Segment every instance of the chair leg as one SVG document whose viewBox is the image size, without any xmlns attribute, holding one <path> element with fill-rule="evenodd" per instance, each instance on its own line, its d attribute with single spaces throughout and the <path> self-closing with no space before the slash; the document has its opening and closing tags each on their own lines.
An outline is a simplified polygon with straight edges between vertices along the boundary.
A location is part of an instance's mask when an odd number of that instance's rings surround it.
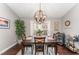
<svg viewBox="0 0 79 59">
<path fill-rule="evenodd" d="M 43 56 L 45 54 L 44 51 L 44 47 L 43 50 Z"/>
<path fill-rule="evenodd" d="M 33 54 L 33 50 L 31 46 L 31 54 Z"/>
<path fill-rule="evenodd" d="M 24 55 L 25 47 L 23 45 L 22 50 L 22 55 Z"/>
<path fill-rule="evenodd" d="M 43 50 L 43 54 L 44 56 L 44 52 Z"/>
<path fill-rule="evenodd" d="M 35 47 L 35 56 L 36 54 L 36 45 Z"/>
<path fill-rule="evenodd" d="M 36 56 L 36 52 L 35 50 L 35 54 Z"/>
<path fill-rule="evenodd" d="M 35 56 L 36 54 L 36 48 L 35 50 Z"/>
<path fill-rule="evenodd" d="M 48 53 L 48 46 L 47 48 L 47 55 Z"/>
<path fill-rule="evenodd" d="M 56 56 L 57 54 L 57 46 L 54 47 L 55 53 Z"/>
</svg>

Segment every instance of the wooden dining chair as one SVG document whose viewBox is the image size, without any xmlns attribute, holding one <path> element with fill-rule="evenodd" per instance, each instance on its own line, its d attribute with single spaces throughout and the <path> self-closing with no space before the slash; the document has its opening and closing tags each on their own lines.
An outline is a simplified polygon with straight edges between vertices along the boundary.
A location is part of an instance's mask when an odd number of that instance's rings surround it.
<svg viewBox="0 0 79 59">
<path fill-rule="evenodd" d="M 21 44 L 22 46 L 22 56 L 23 54 L 24 56 L 25 48 L 30 47 L 31 47 L 31 52 L 32 50 L 31 54 L 33 54 L 32 43 L 26 39 L 26 35 L 24 33 Z"/>
<path fill-rule="evenodd" d="M 50 40 L 48 42 L 50 43 L 47 43 L 47 55 L 48 53 L 48 48 L 51 47 L 53 52 L 53 47 L 55 51 L 54 52 L 56 56 L 57 54 L 57 41 L 55 37 L 53 37 L 52 40 L 47 39 Z"/>
<path fill-rule="evenodd" d="M 35 54 L 36 56 L 36 52 L 43 52 L 43 56 L 44 54 L 44 49 L 45 37 L 34 37 L 35 41 Z"/>
<path fill-rule="evenodd" d="M 47 44 L 47 55 L 48 53 L 48 48 L 51 47 L 52 48 L 52 52 L 54 47 L 54 52 L 56 56 L 57 54 L 57 42 L 51 42 Z"/>
</svg>

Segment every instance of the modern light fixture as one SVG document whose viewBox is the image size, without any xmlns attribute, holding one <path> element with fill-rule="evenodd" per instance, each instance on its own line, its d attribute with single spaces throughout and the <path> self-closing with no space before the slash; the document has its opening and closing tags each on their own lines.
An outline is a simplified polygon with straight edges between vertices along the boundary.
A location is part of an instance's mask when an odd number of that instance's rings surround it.
<svg viewBox="0 0 79 59">
<path fill-rule="evenodd" d="M 38 11 L 36 12 L 35 13 L 34 17 L 37 23 L 43 23 L 45 21 L 46 17 L 45 13 L 44 13 L 42 9 L 41 11 L 41 4 L 40 2 L 40 6 Z"/>
</svg>

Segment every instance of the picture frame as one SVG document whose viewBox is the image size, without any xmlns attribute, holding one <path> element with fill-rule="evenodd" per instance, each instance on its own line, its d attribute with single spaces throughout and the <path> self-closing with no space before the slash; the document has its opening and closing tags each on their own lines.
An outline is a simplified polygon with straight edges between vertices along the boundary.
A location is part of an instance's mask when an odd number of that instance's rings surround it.
<svg viewBox="0 0 79 59">
<path fill-rule="evenodd" d="M 5 18 L 1 17 L 0 18 L 0 29 L 8 29 L 9 27 L 9 20 Z"/>
<path fill-rule="evenodd" d="M 60 26 L 59 21 L 54 21 L 54 31 L 58 32 L 59 30 L 59 24 Z"/>
<path fill-rule="evenodd" d="M 66 20 L 65 19 L 64 24 L 65 29 L 70 29 L 71 27 L 71 21 L 70 20 Z"/>
<path fill-rule="evenodd" d="M 68 20 L 65 21 L 65 26 L 70 26 L 70 21 Z"/>
</svg>

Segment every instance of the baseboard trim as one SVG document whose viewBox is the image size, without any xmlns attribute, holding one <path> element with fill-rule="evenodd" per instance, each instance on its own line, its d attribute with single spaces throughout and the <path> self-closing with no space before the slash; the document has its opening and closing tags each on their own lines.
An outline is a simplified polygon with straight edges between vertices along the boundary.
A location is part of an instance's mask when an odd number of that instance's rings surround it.
<svg viewBox="0 0 79 59">
<path fill-rule="evenodd" d="M 13 44 L 12 45 L 5 49 L 0 52 L 0 55 L 5 52 L 9 49 L 16 45 L 17 43 L 17 42 Z"/>
</svg>

